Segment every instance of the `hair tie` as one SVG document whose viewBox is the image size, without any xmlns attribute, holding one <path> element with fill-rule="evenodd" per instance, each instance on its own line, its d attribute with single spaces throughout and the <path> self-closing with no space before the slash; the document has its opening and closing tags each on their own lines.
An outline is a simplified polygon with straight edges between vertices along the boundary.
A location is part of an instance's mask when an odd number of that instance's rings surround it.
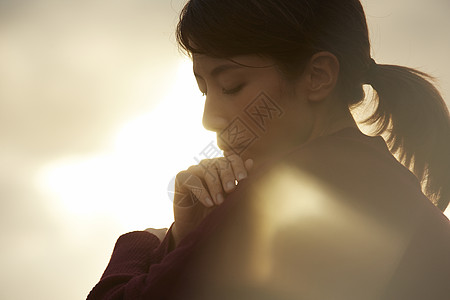
<svg viewBox="0 0 450 300">
<path fill-rule="evenodd" d="M 378 64 L 377 65 L 376 61 L 372 58 L 371 57 L 368 66 L 368 68 L 364 75 L 363 82 L 363 84 L 370 84 L 371 78 L 372 78 L 372 74 L 376 68 Z"/>
</svg>

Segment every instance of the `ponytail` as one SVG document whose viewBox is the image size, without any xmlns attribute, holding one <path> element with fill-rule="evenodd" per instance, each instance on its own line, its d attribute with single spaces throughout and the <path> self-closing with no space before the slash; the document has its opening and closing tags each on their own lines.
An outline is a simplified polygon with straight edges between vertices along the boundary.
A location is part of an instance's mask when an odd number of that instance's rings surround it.
<svg viewBox="0 0 450 300">
<path fill-rule="evenodd" d="M 450 120 L 448 108 L 439 92 L 430 81 L 436 81 L 433 77 L 420 71 L 410 68 L 401 66 L 377 64 L 373 61 L 372 65 L 368 72 L 366 81 L 371 84 L 376 93 L 373 93 L 373 98 L 378 104 L 374 114 L 361 122 L 375 126 L 375 135 L 385 134 L 387 144 L 391 152 L 396 155 L 400 162 L 414 173 L 421 183 L 424 194 L 443 212 L 448 205 L 450 198 Z"/>
</svg>

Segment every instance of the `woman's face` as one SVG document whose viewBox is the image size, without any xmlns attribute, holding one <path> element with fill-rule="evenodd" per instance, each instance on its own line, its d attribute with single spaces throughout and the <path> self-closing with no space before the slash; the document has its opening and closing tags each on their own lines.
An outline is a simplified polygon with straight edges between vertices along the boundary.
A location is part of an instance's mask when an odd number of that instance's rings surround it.
<svg viewBox="0 0 450 300">
<path fill-rule="evenodd" d="M 206 96 L 203 118 L 203 124 L 206 129 L 216 132 L 218 146 L 223 150 L 229 152 L 233 151 L 244 159 L 252 158 L 257 163 L 269 157 L 270 155 L 306 141 L 312 129 L 312 115 L 308 104 L 303 95 L 301 77 L 294 82 L 285 80 L 272 60 L 254 55 L 233 57 L 233 61 L 194 54 L 193 59 L 193 70 L 200 90 Z"/>
</svg>

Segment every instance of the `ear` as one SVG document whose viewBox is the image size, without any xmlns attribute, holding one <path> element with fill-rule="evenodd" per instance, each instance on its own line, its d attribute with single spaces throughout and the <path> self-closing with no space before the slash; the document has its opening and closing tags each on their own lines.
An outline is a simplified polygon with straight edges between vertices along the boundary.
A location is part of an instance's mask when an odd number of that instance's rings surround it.
<svg viewBox="0 0 450 300">
<path fill-rule="evenodd" d="M 329 52 L 323 51 L 313 55 L 306 67 L 304 74 L 306 77 L 306 89 L 308 101 L 319 102 L 327 98 L 333 91 L 337 82 L 339 74 L 340 66 L 339 62 L 335 55 Z"/>
</svg>

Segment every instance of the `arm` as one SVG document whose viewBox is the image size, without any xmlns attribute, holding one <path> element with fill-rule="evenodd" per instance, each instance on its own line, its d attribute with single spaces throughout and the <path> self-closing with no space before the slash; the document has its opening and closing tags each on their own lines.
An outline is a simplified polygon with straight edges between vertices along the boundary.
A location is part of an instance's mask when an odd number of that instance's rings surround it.
<svg viewBox="0 0 450 300">
<path fill-rule="evenodd" d="M 150 230 L 133 232 L 123 235 L 118 239 L 109 264 L 101 279 L 88 296 L 88 300 L 105 299 L 139 299 L 145 294 L 159 299 L 157 295 L 166 295 L 174 290 L 174 285 L 179 272 L 173 268 L 182 268 L 197 238 L 202 232 L 201 230 L 193 234 L 200 224 L 216 207 L 213 203 L 208 203 L 207 198 L 218 199 L 210 195 L 217 195 L 219 191 L 223 193 L 222 182 L 235 182 L 237 175 L 233 174 L 242 172 L 246 167 L 240 158 L 230 155 L 227 167 L 221 168 L 216 164 L 219 160 L 211 160 L 212 162 L 204 165 L 194 166 L 185 171 L 179 172 L 175 183 L 174 212 L 175 221 L 171 226 L 160 243 L 158 236 L 161 232 L 160 230 Z M 205 165 L 209 166 L 211 173 L 205 173 Z M 205 177 L 206 174 L 213 174 L 214 171 L 217 177 Z M 236 187 L 225 189 L 225 192 L 235 191 Z"/>
<path fill-rule="evenodd" d="M 87 300 L 104 299 L 137 299 L 144 288 L 149 286 L 153 283 L 147 281 L 148 272 L 151 265 L 160 263 L 165 256 L 171 251 L 173 242 L 172 233 L 173 223 L 162 241 L 155 235 L 146 231 L 137 231 L 128 233 L 121 236 L 117 241 L 109 263 L 98 284 L 92 290 L 88 296 Z"/>
</svg>

